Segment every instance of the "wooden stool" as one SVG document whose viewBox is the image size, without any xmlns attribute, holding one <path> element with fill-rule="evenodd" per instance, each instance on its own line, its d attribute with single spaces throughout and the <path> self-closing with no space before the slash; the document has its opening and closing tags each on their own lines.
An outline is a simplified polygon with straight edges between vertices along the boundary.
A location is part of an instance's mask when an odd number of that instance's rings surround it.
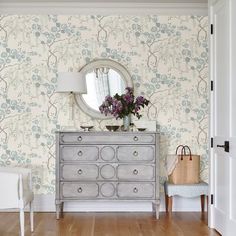
<svg viewBox="0 0 236 236">
<path fill-rule="evenodd" d="M 191 198 L 192 197 L 196 197 L 200 196 L 201 200 L 201 211 L 204 212 L 205 206 L 205 196 L 207 196 L 207 206 L 208 204 L 208 184 L 204 182 L 201 182 L 197 184 L 188 184 L 180 185 L 172 184 L 167 181 L 164 184 L 165 197 L 166 213 L 170 212 L 171 213 L 172 212 L 172 208 L 173 196 L 178 195 L 178 196 Z"/>
</svg>

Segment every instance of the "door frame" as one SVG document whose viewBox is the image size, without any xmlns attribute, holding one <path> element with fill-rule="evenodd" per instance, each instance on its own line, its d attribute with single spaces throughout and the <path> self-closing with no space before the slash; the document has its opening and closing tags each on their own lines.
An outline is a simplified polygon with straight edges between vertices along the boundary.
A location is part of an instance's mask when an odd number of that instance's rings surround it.
<svg viewBox="0 0 236 236">
<path fill-rule="evenodd" d="M 208 131 L 209 135 L 208 139 L 209 155 L 209 181 L 208 200 L 209 198 L 208 205 L 208 225 L 210 228 L 214 228 L 214 224 L 213 211 L 212 201 L 211 197 L 214 192 L 214 168 L 213 151 L 211 138 L 213 137 L 214 120 L 213 119 L 214 110 L 213 103 L 213 92 L 211 89 L 212 84 L 214 87 L 214 77 L 212 61 L 213 61 L 213 36 L 211 33 L 211 26 L 213 23 L 213 1 L 215 0 L 209 0 L 208 5 L 208 29 L 209 35 L 208 39 L 209 51 L 209 62 L 208 60 L 209 66 L 209 80 L 208 78 L 209 88 L 208 92 L 209 94 L 209 127 Z"/>
<path fill-rule="evenodd" d="M 211 23 L 214 27 L 214 19 L 213 8 L 220 0 L 209 0 L 208 5 L 208 10 L 209 32 L 209 40 L 208 38 L 209 46 L 209 83 L 211 88 L 213 82 L 213 91 L 209 90 L 209 136 L 208 140 L 209 150 L 209 193 L 208 197 L 209 201 L 208 210 L 208 226 L 211 228 L 215 228 L 214 209 L 213 209 L 215 198 L 214 200 L 215 188 L 215 170 L 214 166 L 215 166 L 213 146 L 217 145 L 210 139 L 214 137 L 214 95 L 215 90 L 214 87 L 215 80 L 214 79 L 214 64 L 213 66 L 214 60 L 214 29 L 213 27 L 213 34 L 211 34 Z M 226 4 L 229 12 L 227 16 L 229 31 L 228 29 L 229 57 L 229 78 L 233 77 L 232 76 L 232 54 L 230 48 L 232 48 L 233 43 L 232 40 L 232 12 L 231 8 L 232 0 L 228 0 Z M 211 197 L 213 194 L 213 203 L 211 203 Z M 231 78 L 230 81 L 231 84 Z"/>
<path fill-rule="evenodd" d="M 215 228 L 214 215 L 214 208 L 213 210 L 214 203 L 215 183 L 214 152 L 213 145 L 214 147 L 214 139 L 213 141 L 214 133 L 214 111 L 215 113 L 214 104 L 214 86 L 215 82 L 214 77 L 214 64 L 213 66 L 214 60 L 214 19 L 213 8 L 216 3 L 221 0 L 209 0 L 208 5 L 208 11 L 209 33 L 209 40 L 208 38 L 209 46 L 209 136 L 208 141 L 209 141 L 208 145 L 209 149 L 209 181 L 208 200 L 209 198 L 208 207 L 208 226 L 211 228 Z"/>
</svg>

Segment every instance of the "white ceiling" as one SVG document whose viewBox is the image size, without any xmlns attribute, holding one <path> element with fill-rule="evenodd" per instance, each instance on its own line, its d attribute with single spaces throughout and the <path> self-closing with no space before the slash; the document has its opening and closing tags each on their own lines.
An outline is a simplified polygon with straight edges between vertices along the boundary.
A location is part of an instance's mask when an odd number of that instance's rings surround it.
<svg viewBox="0 0 236 236">
<path fill-rule="evenodd" d="M 44 2 L 50 3 L 49 2 L 55 3 L 57 2 L 64 3 L 70 3 L 68 2 L 75 3 L 96 3 L 100 2 L 107 3 L 207 3 L 207 0 L 68 0 L 70 1 L 64 0 L 0 0 L 0 3 L 32 3 L 39 2 L 37 3 Z"/>
</svg>

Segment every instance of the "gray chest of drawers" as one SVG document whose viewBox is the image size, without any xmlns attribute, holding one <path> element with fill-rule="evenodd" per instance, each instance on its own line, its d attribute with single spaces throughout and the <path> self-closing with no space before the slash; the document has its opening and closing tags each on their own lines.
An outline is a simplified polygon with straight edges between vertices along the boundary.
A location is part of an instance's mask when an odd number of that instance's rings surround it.
<svg viewBox="0 0 236 236">
<path fill-rule="evenodd" d="M 100 201 L 104 200 L 119 201 L 151 201 L 153 205 L 153 209 L 156 213 L 156 218 L 160 217 L 159 216 L 159 136 L 156 132 L 62 132 L 56 132 L 56 206 L 57 220 L 63 211 L 63 203 L 67 201 L 81 201 L 92 200 Z"/>
</svg>

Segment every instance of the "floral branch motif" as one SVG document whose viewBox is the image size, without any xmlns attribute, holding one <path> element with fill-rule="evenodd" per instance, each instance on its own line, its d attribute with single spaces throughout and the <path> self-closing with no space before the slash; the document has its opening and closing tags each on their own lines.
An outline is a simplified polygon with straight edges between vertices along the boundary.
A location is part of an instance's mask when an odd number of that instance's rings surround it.
<svg viewBox="0 0 236 236">
<path fill-rule="evenodd" d="M 203 73 L 204 69 L 207 69 L 207 66 L 204 66 L 202 69 L 198 70 L 199 75 L 198 76 L 199 80 L 197 86 L 197 91 L 199 95 L 200 97 L 200 95 L 203 96 L 206 94 L 207 90 L 207 80 L 206 82 L 207 76 L 207 71 L 204 75 Z"/>
<path fill-rule="evenodd" d="M 50 163 L 51 159 L 55 159 L 55 152 L 53 152 L 52 154 L 51 149 L 54 148 L 55 144 L 54 142 L 53 144 L 49 146 L 48 144 L 47 147 L 49 151 L 49 156 L 47 161 L 47 165 L 48 171 L 50 168 Z"/>
<path fill-rule="evenodd" d="M 6 131 L 5 133 L 5 131 L 0 125 L 0 134 L 3 134 L 4 138 L 2 139 L 4 139 L 4 143 L 8 142 L 7 141 L 8 135 Z"/>
<path fill-rule="evenodd" d="M 48 103 L 49 102 L 47 113 L 47 117 L 50 119 L 51 119 L 51 114 L 54 114 L 54 118 L 57 114 L 57 108 L 55 104 L 51 102 L 51 99 L 54 94 L 53 92 L 51 95 L 47 95 L 47 96 L 49 99 Z"/>
<path fill-rule="evenodd" d="M 200 46 L 201 42 L 200 36 L 202 32 L 204 35 L 204 39 L 206 42 L 207 38 L 207 32 L 206 28 L 207 26 L 207 22 L 204 23 L 204 25 L 202 25 L 202 21 L 205 20 L 205 17 L 198 17 L 200 18 L 196 18 L 199 23 L 199 28 L 200 28 L 197 35 L 197 39 Z"/>
<path fill-rule="evenodd" d="M 204 116 L 199 122 L 198 120 L 199 128 L 198 126 L 199 130 L 197 137 L 197 141 L 198 145 L 201 145 L 202 141 L 201 143 L 200 137 L 204 138 L 203 139 L 203 143 L 207 143 L 207 133 L 206 131 L 208 127 L 207 126 L 207 125 L 203 127 L 202 128 L 202 123 L 204 120 L 207 121 L 207 118 L 205 114 Z"/>
<path fill-rule="evenodd" d="M 102 26 L 101 22 L 104 18 L 104 16 L 103 17 L 99 17 L 95 18 L 97 19 L 99 23 L 98 27 L 99 27 L 97 38 L 98 43 L 99 42 L 108 40 L 107 39 L 108 35 L 107 31 L 106 31 L 104 26 Z"/>
<path fill-rule="evenodd" d="M 2 21 L 3 19 L 7 17 L 7 15 L 3 16 L 1 16 L 0 21 L 0 33 L 1 31 L 4 32 L 5 38 L 4 36 L 4 41 L 6 41 L 8 37 L 8 33 L 6 29 L 5 30 L 5 26 L 3 26 Z"/>
</svg>

